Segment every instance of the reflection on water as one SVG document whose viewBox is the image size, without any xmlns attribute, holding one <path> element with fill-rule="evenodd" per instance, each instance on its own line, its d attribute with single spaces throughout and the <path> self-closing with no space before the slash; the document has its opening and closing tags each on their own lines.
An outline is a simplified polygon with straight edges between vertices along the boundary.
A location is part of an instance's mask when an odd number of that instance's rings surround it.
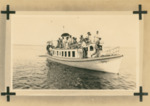
<svg viewBox="0 0 150 106">
<path fill-rule="evenodd" d="M 48 82 L 50 86 L 51 84 L 50 88 L 61 89 L 123 89 L 128 89 L 127 84 L 128 83 L 130 83 L 129 87 L 134 88 L 134 81 L 132 85 L 131 83 L 133 82 L 129 82 L 125 81 L 124 76 L 110 73 L 100 72 L 91 70 L 76 68 L 64 65 L 57 63 L 55 63 L 49 60 L 47 60 L 47 64 L 48 70 L 49 70 L 47 76 L 48 74 Z"/>
<path fill-rule="evenodd" d="M 64 65 L 54 62 L 51 61 L 45 57 L 39 57 L 39 55 L 44 54 L 43 46 L 32 46 L 34 47 L 28 46 L 16 46 L 14 47 L 13 66 L 13 88 L 16 89 L 129 89 L 135 89 L 136 82 L 135 71 L 135 61 L 134 50 L 130 49 L 123 49 L 123 51 L 126 55 L 124 56 L 123 61 L 121 65 L 120 73 L 119 75 L 110 73 L 107 73 L 90 70 L 77 68 Z M 26 51 L 25 55 L 24 51 Z M 129 60 L 130 57 L 130 62 Z"/>
</svg>

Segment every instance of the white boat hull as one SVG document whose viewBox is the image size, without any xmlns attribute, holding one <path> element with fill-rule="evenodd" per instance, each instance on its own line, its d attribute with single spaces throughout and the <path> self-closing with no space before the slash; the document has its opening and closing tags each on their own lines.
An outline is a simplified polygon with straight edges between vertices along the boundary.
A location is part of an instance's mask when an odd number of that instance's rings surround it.
<svg viewBox="0 0 150 106">
<path fill-rule="evenodd" d="M 80 68 L 88 69 L 92 70 L 101 71 L 113 73 L 119 73 L 120 65 L 121 64 L 122 56 L 115 56 L 107 58 L 103 58 L 89 59 L 71 59 L 67 58 L 69 59 L 64 58 L 62 59 L 58 57 L 53 56 L 49 56 L 48 54 L 48 59 L 52 61 L 67 65 Z"/>
</svg>

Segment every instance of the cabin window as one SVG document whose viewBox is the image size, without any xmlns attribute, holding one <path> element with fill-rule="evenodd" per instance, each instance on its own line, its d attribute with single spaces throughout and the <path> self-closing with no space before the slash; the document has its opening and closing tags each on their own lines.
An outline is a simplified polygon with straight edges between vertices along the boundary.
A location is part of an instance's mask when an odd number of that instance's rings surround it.
<svg viewBox="0 0 150 106">
<path fill-rule="evenodd" d="M 68 57 L 70 57 L 70 51 L 68 51 Z"/>
<path fill-rule="evenodd" d="M 75 51 L 72 51 L 72 57 L 75 57 Z"/>
<path fill-rule="evenodd" d="M 93 51 L 94 48 L 92 47 L 94 46 L 90 46 L 90 51 Z"/>
<path fill-rule="evenodd" d="M 64 55 L 62 50 L 62 57 Z"/>
<path fill-rule="evenodd" d="M 58 55 L 58 50 L 57 52 L 57 57 Z"/>
<path fill-rule="evenodd" d="M 65 57 L 67 57 L 67 52 L 65 50 Z"/>
</svg>

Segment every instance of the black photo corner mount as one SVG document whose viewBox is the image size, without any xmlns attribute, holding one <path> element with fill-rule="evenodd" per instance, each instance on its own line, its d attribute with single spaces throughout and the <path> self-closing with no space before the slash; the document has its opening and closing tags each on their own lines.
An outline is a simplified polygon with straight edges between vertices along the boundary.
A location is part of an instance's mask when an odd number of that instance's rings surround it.
<svg viewBox="0 0 150 106">
<path fill-rule="evenodd" d="M 147 92 L 143 92 L 142 87 L 141 85 L 139 88 L 139 92 L 138 93 L 134 93 L 134 96 L 139 96 L 140 103 L 141 102 L 143 101 L 143 96 L 148 96 L 148 93 Z M 142 11 L 142 5 L 140 3 L 138 9 L 140 10 L 136 11 L 133 11 L 133 14 L 138 14 L 139 16 L 139 20 L 142 20 L 142 14 L 146 14 L 149 13 L 145 10 Z"/>
<path fill-rule="evenodd" d="M 140 102 L 144 101 L 143 100 L 143 96 L 148 96 L 148 93 L 147 92 L 143 92 L 142 87 L 143 86 L 140 86 L 139 91 L 138 93 L 134 93 L 134 96 L 139 96 Z"/>
<path fill-rule="evenodd" d="M 17 12 L 13 11 L 10 11 L 10 6 L 8 5 L 7 4 L 6 9 L 5 11 L 1 11 L 1 14 L 6 14 L 6 19 L 9 20 L 10 18 L 10 14 L 15 14 Z"/>
<path fill-rule="evenodd" d="M 139 4 L 139 10 L 137 11 L 133 11 L 133 14 L 139 14 L 139 20 L 142 20 L 142 14 L 147 14 L 149 12 L 145 11 L 142 11 L 142 6 L 143 5 Z"/>
<path fill-rule="evenodd" d="M 10 102 L 10 96 L 15 96 L 17 94 L 14 92 L 10 92 L 10 88 L 7 86 L 6 90 L 8 91 L 4 92 L 1 92 L 1 96 L 7 96 L 7 102 Z"/>
</svg>

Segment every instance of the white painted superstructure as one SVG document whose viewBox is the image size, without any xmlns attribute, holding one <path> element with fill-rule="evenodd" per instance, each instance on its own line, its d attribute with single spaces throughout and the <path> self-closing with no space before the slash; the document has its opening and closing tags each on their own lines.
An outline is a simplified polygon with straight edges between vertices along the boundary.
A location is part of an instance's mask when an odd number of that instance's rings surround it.
<svg viewBox="0 0 150 106">
<path fill-rule="evenodd" d="M 88 69 L 92 70 L 108 72 L 113 73 L 119 73 L 119 70 L 121 62 L 123 55 L 117 54 L 113 54 L 115 53 L 111 54 L 102 55 L 99 57 L 91 57 L 91 56 L 95 51 L 95 47 L 94 49 L 95 45 L 94 44 L 90 44 L 89 46 L 88 44 L 88 50 L 87 54 L 88 58 L 82 58 L 83 56 L 82 49 L 61 49 L 55 48 L 57 49 L 51 49 L 52 56 L 48 54 L 48 59 L 52 61 L 67 65 L 80 68 Z M 100 54 L 103 54 L 101 50 Z"/>
</svg>

